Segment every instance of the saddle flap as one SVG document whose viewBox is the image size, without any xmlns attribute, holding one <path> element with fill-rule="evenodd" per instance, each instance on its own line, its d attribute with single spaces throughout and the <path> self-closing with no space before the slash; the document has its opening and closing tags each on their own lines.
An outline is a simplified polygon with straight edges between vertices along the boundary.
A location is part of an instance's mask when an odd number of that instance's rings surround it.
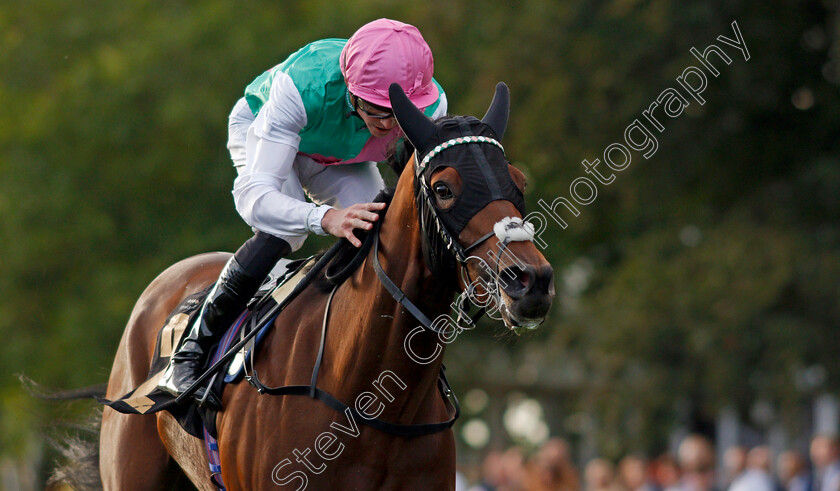
<svg viewBox="0 0 840 491">
<path fill-rule="evenodd" d="M 292 266 L 297 266 L 292 275 L 287 272 L 286 276 L 281 279 L 282 283 L 266 294 L 279 305 L 290 294 L 305 276 L 309 266 L 314 263 L 314 258 L 309 258 L 305 261 Z M 265 333 L 266 329 L 270 324 L 264 322 L 260 322 L 262 331 L 254 338 L 251 338 L 234 357 L 228 367 L 227 373 L 224 380 L 225 383 L 230 383 L 239 379 L 243 372 L 244 367 L 254 346 L 261 340 Z M 243 339 L 247 333 L 244 329 L 240 331 L 239 340 Z M 219 351 L 224 352 L 228 346 L 221 346 Z M 262 321 L 262 316 L 256 313 L 256 317 Z"/>
</svg>

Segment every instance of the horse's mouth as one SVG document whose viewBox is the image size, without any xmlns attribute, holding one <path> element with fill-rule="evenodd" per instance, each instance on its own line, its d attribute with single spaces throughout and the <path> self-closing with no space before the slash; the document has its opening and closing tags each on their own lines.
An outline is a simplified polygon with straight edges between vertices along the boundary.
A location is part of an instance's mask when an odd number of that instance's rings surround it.
<svg viewBox="0 0 840 491">
<path fill-rule="evenodd" d="M 481 285 L 489 285 L 489 289 L 476 291 L 472 290 L 469 298 L 475 298 L 476 305 L 486 306 L 488 314 L 491 318 L 502 321 L 509 330 L 517 335 L 537 329 L 545 321 L 554 297 L 553 284 L 544 291 L 537 289 L 521 294 L 517 291 L 510 294 L 500 287 L 496 279 L 480 274 L 474 276 L 482 279 Z"/>
<path fill-rule="evenodd" d="M 526 318 L 517 316 L 509 306 L 510 299 L 505 296 L 499 308 L 505 326 L 516 335 L 520 335 L 526 332 L 534 330 L 542 324 L 545 320 L 545 316 L 537 318 Z"/>
</svg>

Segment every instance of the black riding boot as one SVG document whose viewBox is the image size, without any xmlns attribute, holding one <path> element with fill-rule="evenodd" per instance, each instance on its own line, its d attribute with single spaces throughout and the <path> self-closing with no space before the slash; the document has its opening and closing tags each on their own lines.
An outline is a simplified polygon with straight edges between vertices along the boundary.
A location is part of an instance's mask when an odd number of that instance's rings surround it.
<svg viewBox="0 0 840 491">
<path fill-rule="evenodd" d="M 218 281 L 204 302 L 201 312 L 178 350 L 172 357 L 169 368 L 158 386 L 176 396 L 181 394 L 193 384 L 201 374 L 207 360 L 208 353 L 224 333 L 226 329 L 242 312 L 264 279 L 251 276 L 241 266 L 233 256 L 222 270 Z M 199 400 L 205 395 L 203 386 L 194 393 L 194 397 Z M 207 400 L 210 405 L 219 406 L 219 401 Z"/>
<path fill-rule="evenodd" d="M 211 291 L 202 307 L 200 315 L 191 328 L 178 351 L 173 355 L 169 366 L 157 387 L 177 396 L 184 392 L 197 380 L 205 366 L 208 351 L 220 340 L 226 329 L 245 308 L 263 281 L 277 262 L 291 252 L 290 244 L 283 239 L 258 231 L 254 236 L 243 244 L 225 266 L 216 285 Z M 220 401 L 213 398 L 211 393 L 206 402 L 209 406 L 220 407 Z M 205 390 L 202 386 L 194 394 L 194 398 L 200 401 L 204 396 Z"/>
</svg>

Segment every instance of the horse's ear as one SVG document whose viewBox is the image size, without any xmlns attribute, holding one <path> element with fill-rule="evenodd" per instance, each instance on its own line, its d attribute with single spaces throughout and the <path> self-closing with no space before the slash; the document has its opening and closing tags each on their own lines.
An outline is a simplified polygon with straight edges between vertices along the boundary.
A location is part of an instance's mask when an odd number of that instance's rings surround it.
<svg viewBox="0 0 840 491">
<path fill-rule="evenodd" d="M 510 98 L 508 88 L 504 82 L 499 82 L 496 87 L 494 97 L 488 110 L 484 117 L 482 118 L 482 122 L 488 125 L 496 134 L 501 141 L 504 135 L 509 116 Z"/>
<path fill-rule="evenodd" d="M 403 132 L 414 147 L 422 150 L 434 135 L 435 131 L 435 126 L 432 120 L 429 118 L 412 103 L 406 95 L 401 86 L 397 83 L 392 83 L 389 88 L 389 96 L 392 108 L 399 124 Z"/>
</svg>

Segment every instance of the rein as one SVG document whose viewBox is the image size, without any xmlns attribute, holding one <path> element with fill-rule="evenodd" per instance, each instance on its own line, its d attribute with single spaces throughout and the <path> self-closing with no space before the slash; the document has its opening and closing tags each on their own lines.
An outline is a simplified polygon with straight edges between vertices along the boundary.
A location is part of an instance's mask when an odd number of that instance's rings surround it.
<svg viewBox="0 0 840 491">
<path fill-rule="evenodd" d="M 340 284 L 335 282 L 345 279 L 353 269 L 349 265 L 336 274 L 327 274 L 327 280 L 334 284 L 327 301 L 322 326 L 320 344 L 309 385 L 293 385 L 277 387 L 268 387 L 260 380 L 254 365 L 254 356 L 250 356 L 250 374 L 246 373 L 246 380 L 257 389 L 258 393 L 278 396 L 289 395 L 306 396 L 320 401 L 329 407 L 339 412 L 348 413 L 357 421 L 383 432 L 401 437 L 412 437 L 433 434 L 451 428 L 460 415 L 460 405 L 450 386 L 445 374 L 445 366 L 442 365 L 438 378 L 438 389 L 447 407 L 450 418 L 444 422 L 406 425 L 388 422 L 377 418 L 370 418 L 359 413 L 355 408 L 344 403 L 317 386 L 317 380 L 324 353 L 329 315 L 333 297 Z M 441 327 L 436 326 L 406 295 L 386 273 L 379 258 L 380 233 L 382 221 L 378 220 L 349 264 L 357 267 L 373 247 L 373 268 L 382 285 L 392 296 L 398 302 L 427 329 L 439 335 L 446 335 Z M 480 309 L 469 321 L 473 326 L 484 313 L 484 309 Z M 496 233 L 491 232 L 463 251 L 471 249 Z"/>
<path fill-rule="evenodd" d="M 433 434 L 451 428 L 460 415 L 460 405 L 450 386 L 445 374 L 445 366 L 441 365 L 438 381 L 438 388 L 450 415 L 449 419 L 443 422 L 407 425 L 393 423 L 365 416 L 317 386 L 317 380 L 323 358 L 330 309 L 334 295 L 340 285 L 362 262 L 373 246 L 373 268 L 380 282 L 396 301 L 400 304 L 428 330 L 439 335 L 450 336 L 444 332 L 445 325 L 439 327 L 419 309 L 384 271 L 379 258 L 380 233 L 382 220 L 378 220 L 347 267 L 334 274 L 329 271 L 325 273 L 326 280 L 334 285 L 326 302 L 319 349 L 309 384 L 269 387 L 260 380 L 254 365 L 254 354 L 250 358 L 250 374 L 246 373 L 246 379 L 261 394 L 306 396 L 320 401 L 336 411 L 351 415 L 355 420 L 385 433 L 405 437 L 412 437 Z M 462 137 L 441 144 L 426 156 L 421 165 L 416 168 L 416 178 L 420 183 L 416 190 L 415 195 L 420 213 L 420 226 L 424 233 L 424 244 L 432 238 L 428 221 L 423 216 L 431 218 L 446 251 L 459 263 L 462 273 L 467 270 L 466 265 L 470 251 L 495 235 L 501 240 L 504 248 L 512 240 L 506 231 L 502 236 L 496 228 L 465 248 L 452 237 L 440 218 L 432 202 L 429 187 L 423 176 L 426 166 L 433 156 L 452 146 L 469 143 L 479 143 L 495 145 L 504 151 L 499 141 L 486 137 Z M 339 248 L 334 246 L 318 261 L 293 290 L 280 304 L 274 306 L 262 319 L 274 319 L 312 280 L 335 256 Z M 176 404 L 188 397 L 197 387 L 236 353 L 260 330 L 256 327 L 231 348 L 185 392 L 175 400 Z M 463 294 L 455 301 L 459 308 L 457 328 L 466 329 L 459 326 L 465 317 L 473 327 L 485 311 L 484 307 L 471 317 L 466 316 L 460 306 L 464 303 Z M 434 273 L 436 269 L 432 264 L 427 264 Z M 442 253 L 437 246 L 435 252 Z"/>
<path fill-rule="evenodd" d="M 436 327 L 434 321 L 430 320 L 406 295 L 390 278 L 383 269 L 379 257 L 379 235 L 377 229 L 374 241 L 373 267 L 380 281 L 385 288 L 397 302 L 404 306 L 426 329 L 440 335 L 449 336 L 440 327 Z M 470 320 L 470 324 L 474 325 L 477 321 L 484 313 L 484 309 L 480 309 Z"/>
<path fill-rule="evenodd" d="M 361 414 L 353 407 L 345 404 L 329 393 L 317 387 L 317 380 L 324 353 L 329 314 L 333 297 L 340 285 L 336 284 L 331 291 L 326 304 L 322 325 L 320 345 L 309 385 L 293 385 L 278 387 L 269 387 L 261 382 L 254 366 L 254 355 L 250 357 L 250 374 L 246 374 L 246 380 L 257 389 L 258 393 L 280 396 L 287 395 L 307 396 L 320 401 L 336 411 L 349 414 L 357 421 L 383 432 L 401 437 L 413 437 L 434 434 L 452 427 L 460 415 L 460 405 L 450 386 L 445 374 L 445 366 L 442 365 L 438 378 L 438 389 L 447 407 L 447 412 L 452 416 L 444 422 L 406 425 L 388 422 L 377 418 L 371 418 Z M 413 315 L 427 328 L 437 333 L 442 332 L 433 327 L 433 323 L 414 305 L 387 275 L 382 268 L 378 256 L 381 221 L 377 221 L 374 230 L 368 235 L 372 238 L 374 253 L 374 268 L 384 287 Z"/>
</svg>

